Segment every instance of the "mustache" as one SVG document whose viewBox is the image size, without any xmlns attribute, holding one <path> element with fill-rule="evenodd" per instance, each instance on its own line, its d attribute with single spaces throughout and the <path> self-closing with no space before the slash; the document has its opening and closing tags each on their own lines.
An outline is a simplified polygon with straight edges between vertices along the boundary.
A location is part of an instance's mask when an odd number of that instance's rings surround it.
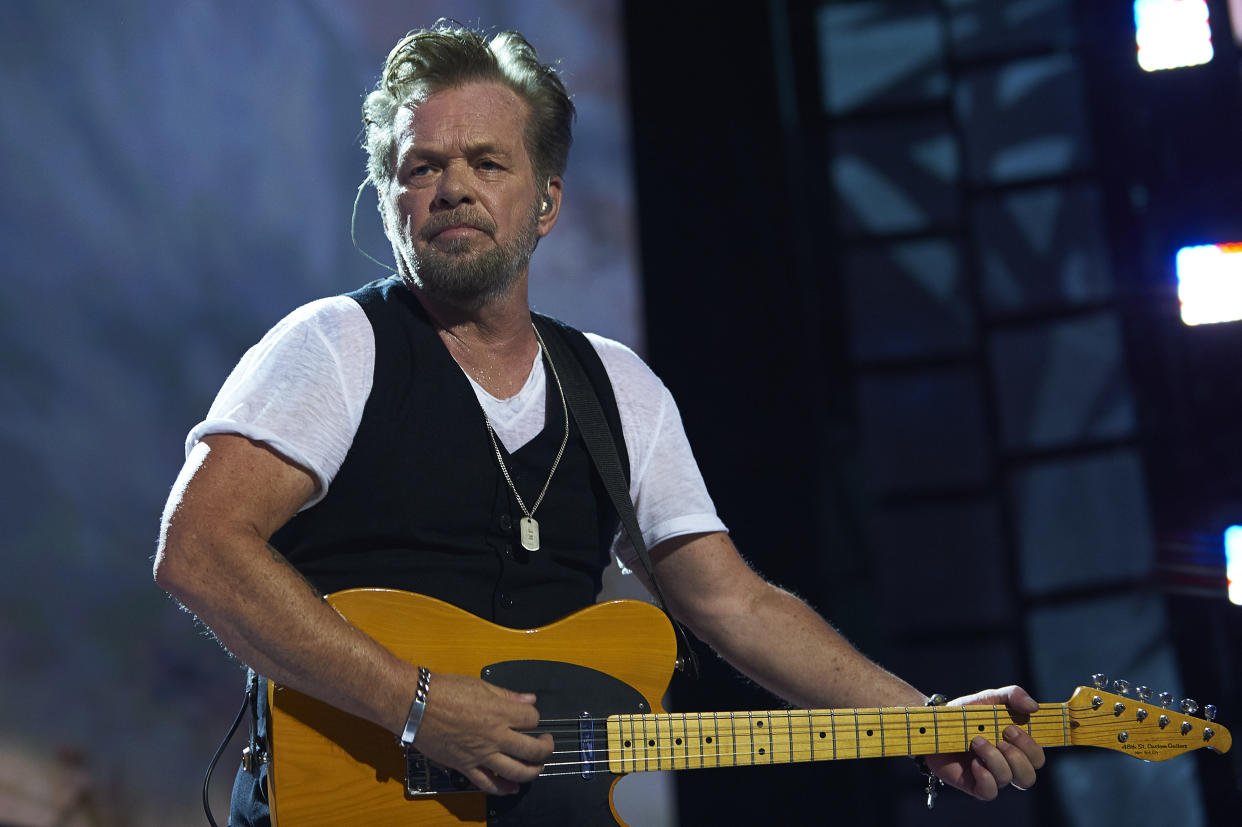
<svg viewBox="0 0 1242 827">
<path fill-rule="evenodd" d="M 419 235 L 422 240 L 429 241 L 436 235 L 449 227 L 460 226 L 468 226 L 479 230 L 493 237 L 497 226 L 485 215 L 476 213 L 467 209 L 458 209 L 447 213 L 438 213 L 430 217 L 420 230 Z"/>
</svg>

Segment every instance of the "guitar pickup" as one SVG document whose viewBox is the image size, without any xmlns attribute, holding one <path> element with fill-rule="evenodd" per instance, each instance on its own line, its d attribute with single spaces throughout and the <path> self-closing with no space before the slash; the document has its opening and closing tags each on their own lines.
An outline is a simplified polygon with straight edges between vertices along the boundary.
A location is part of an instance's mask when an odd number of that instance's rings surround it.
<svg viewBox="0 0 1242 827">
<path fill-rule="evenodd" d="M 581 763 L 581 778 L 588 779 L 593 777 L 595 773 L 596 752 L 595 747 L 595 725 L 590 713 L 585 711 L 579 714 L 579 747 Z"/>
</svg>

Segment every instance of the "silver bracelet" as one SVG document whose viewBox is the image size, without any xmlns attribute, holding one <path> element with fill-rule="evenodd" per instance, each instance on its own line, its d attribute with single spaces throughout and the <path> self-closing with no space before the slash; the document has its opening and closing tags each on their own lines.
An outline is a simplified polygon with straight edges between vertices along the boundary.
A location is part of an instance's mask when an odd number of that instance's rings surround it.
<svg viewBox="0 0 1242 827">
<path fill-rule="evenodd" d="M 419 674 L 415 697 L 410 708 L 404 730 L 400 738 L 400 742 L 403 747 L 409 748 L 413 743 L 418 733 L 424 715 L 429 687 L 430 670 L 422 666 L 418 666 Z"/>
</svg>

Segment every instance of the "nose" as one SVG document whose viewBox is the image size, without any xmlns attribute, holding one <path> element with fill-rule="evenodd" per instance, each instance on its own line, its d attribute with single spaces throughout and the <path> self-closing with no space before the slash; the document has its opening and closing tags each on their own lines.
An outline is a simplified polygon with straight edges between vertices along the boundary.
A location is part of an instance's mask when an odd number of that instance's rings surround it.
<svg viewBox="0 0 1242 827">
<path fill-rule="evenodd" d="M 444 167 L 439 176 L 435 201 L 435 206 L 442 209 L 452 209 L 464 203 L 469 204 L 474 202 L 473 192 L 469 178 L 469 168 L 463 163 L 450 163 Z"/>
</svg>

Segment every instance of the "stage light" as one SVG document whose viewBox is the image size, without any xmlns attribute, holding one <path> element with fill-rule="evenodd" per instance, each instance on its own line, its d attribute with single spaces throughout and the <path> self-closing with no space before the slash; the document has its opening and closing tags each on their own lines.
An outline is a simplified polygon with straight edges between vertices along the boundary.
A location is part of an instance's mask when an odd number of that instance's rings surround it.
<svg viewBox="0 0 1242 827">
<path fill-rule="evenodd" d="M 1176 255 L 1176 268 L 1179 285 L 1178 290 L 1182 319 L 1185 324 L 1192 325 L 1242 320 L 1242 242 L 1181 248 Z"/>
<path fill-rule="evenodd" d="M 1214 56 L 1207 0 L 1135 0 L 1134 11 L 1139 66 L 1148 72 L 1206 64 Z"/>
<path fill-rule="evenodd" d="M 1242 526 L 1234 525 L 1225 530 L 1224 537 L 1226 568 L 1226 578 L 1228 586 L 1228 595 L 1231 602 L 1237 605 L 1242 605 Z"/>
</svg>

